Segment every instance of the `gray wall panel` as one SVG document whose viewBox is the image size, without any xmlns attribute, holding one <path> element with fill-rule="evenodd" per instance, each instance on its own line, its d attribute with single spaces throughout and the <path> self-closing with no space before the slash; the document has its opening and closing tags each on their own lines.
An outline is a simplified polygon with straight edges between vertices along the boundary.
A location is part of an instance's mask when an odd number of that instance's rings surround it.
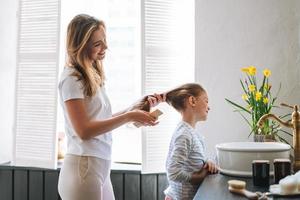
<svg viewBox="0 0 300 200">
<path fill-rule="evenodd" d="M 123 200 L 124 198 L 124 193 L 123 189 L 124 185 L 124 177 L 123 173 L 111 173 L 111 179 L 113 187 L 115 198 L 117 200 Z"/>
<path fill-rule="evenodd" d="M 125 174 L 125 184 L 124 188 L 125 196 L 125 200 L 140 200 L 140 174 Z"/>
<path fill-rule="evenodd" d="M 141 176 L 141 199 L 144 200 L 157 200 L 157 175 L 155 174 L 146 174 Z"/>
<path fill-rule="evenodd" d="M 15 170 L 14 173 L 14 190 L 13 188 L 14 194 L 14 200 L 28 200 L 28 171 L 24 169 L 20 170 Z"/>
<path fill-rule="evenodd" d="M 39 200 L 43 199 L 43 195 L 44 183 L 43 171 L 37 171 L 29 170 L 29 200 Z"/>
<path fill-rule="evenodd" d="M 168 183 L 167 179 L 166 174 L 158 174 L 158 199 L 160 200 L 164 200 L 165 198 L 164 192 L 163 191 L 168 187 Z"/>
<path fill-rule="evenodd" d="M 58 182 L 59 172 L 57 171 L 45 171 L 44 182 L 45 187 L 44 190 L 44 199 L 47 200 L 59 200 L 58 187 Z"/>
<path fill-rule="evenodd" d="M 1 198 L 9 200 L 12 200 L 13 198 L 13 170 L 7 169 L 0 169 L 0 194 Z"/>
</svg>

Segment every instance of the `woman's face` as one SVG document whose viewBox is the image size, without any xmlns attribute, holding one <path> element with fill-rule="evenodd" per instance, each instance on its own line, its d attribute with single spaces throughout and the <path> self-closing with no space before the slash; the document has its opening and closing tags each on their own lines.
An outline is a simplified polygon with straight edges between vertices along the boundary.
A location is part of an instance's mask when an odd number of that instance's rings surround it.
<svg viewBox="0 0 300 200">
<path fill-rule="evenodd" d="M 202 92 L 200 95 L 195 98 L 195 114 L 197 115 L 197 119 L 200 121 L 205 121 L 207 118 L 208 112 L 210 109 L 209 105 L 208 104 L 208 96 L 206 92 Z"/>
<path fill-rule="evenodd" d="M 107 48 L 106 40 L 106 36 L 105 29 L 103 26 L 99 26 L 99 28 L 95 31 L 92 34 L 89 42 L 88 43 L 88 56 L 90 60 L 94 61 L 99 60 L 103 60 L 105 56 L 105 52 Z"/>
</svg>

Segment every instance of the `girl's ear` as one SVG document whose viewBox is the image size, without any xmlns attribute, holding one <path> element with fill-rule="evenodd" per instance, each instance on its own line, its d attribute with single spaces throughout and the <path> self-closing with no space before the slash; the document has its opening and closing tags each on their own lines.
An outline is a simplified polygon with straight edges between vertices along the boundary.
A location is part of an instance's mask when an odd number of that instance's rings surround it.
<svg viewBox="0 0 300 200">
<path fill-rule="evenodd" d="M 193 107 L 196 105 L 195 102 L 195 97 L 194 96 L 190 96 L 188 99 L 188 103 Z"/>
</svg>

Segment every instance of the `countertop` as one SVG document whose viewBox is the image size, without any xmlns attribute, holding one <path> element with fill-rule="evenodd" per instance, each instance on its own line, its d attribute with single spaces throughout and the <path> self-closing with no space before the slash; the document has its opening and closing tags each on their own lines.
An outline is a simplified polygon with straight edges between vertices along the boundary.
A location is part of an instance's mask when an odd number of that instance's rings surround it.
<svg viewBox="0 0 300 200">
<path fill-rule="evenodd" d="M 229 176 L 221 174 L 216 174 L 214 175 L 210 175 L 206 177 L 201 185 L 198 190 L 194 198 L 194 200 L 243 200 L 247 199 L 246 197 L 231 193 L 228 189 L 228 180 L 234 179 L 237 180 L 241 180 L 246 181 L 246 189 L 250 191 L 254 191 L 267 192 L 269 188 L 267 187 L 259 187 L 253 186 L 252 178 L 237 177 Z M 287 197 L 279 196 L 269 197 L 270 200 L 273 199 L 283 200 L 290 199 L 296 199 L 300 200 L 300 195 L 296 195 L 298 196 L 291 196 Z M 274 179 L 270 178 L 270 184 L 273 184 L 273 180 Z"/>
</svg>

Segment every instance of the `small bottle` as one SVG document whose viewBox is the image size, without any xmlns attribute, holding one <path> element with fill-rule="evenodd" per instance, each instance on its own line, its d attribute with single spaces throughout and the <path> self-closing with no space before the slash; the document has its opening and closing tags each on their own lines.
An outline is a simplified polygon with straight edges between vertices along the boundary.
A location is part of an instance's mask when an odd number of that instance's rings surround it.
<svg viewBox="0 0 300 200">
<path fill-rule="evenodd" d="M 291 175 L 291 161 L 288 159 L 274 159 L 273 164 L 274 162 L 274 178 L 275 184 L 278 184 L 280 180 L 284 178 L 289 175 Z"/>
<path fill-rule="evenodd" d="M 270 177 L 269 173 L 270 167 L 269 160 L 253 160 L 252 165 L 252 169 L 253 185 L 256 186 L 260 186 L 264 187 L 269 186 L 269 177 Z"/>
</svg>

